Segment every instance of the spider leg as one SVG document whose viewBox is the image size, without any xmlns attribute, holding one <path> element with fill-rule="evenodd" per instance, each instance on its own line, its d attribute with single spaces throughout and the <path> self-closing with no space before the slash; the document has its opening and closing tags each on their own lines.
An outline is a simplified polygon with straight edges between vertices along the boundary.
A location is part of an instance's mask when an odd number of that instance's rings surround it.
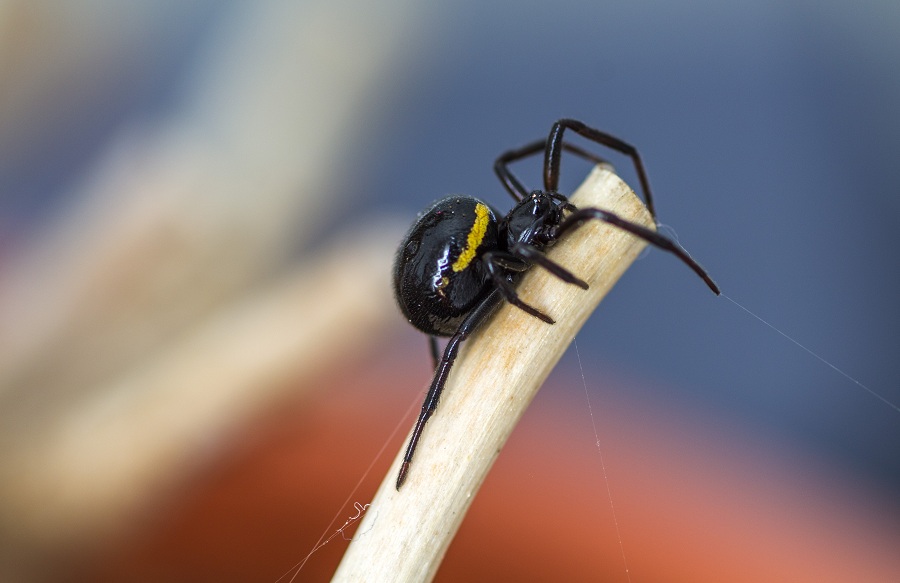
<svg viewBox="0 0 900 583">
<path fill-rule="evenodd" d="M 569 119 L 560 119 L 553 125 L 546 143 L 544 167 L 544 190 L 554 192 L 558 189 L 560 170 L 560 164 L 562 149 L 571 149 L 563 140 L 563 134 L 566 129 L 570 129 L 588 139 L 629 156 L 632 160 L 645 197 L 647 207 L 655 221 L 656 215 L 648 179 L 641 159 L 636 149 L 629 144 L 613 136 L 590 127 L 577 120 Z"/>
<path fill-rule="evenodd" d="M 497 158 L 494 164 L 494 171 L 497 176 L 507 191 L 517 202 L 528 196 L 529 192 L 509 169 L 509 164 L 522 159 L 543 152 L 547 147 L 548 139 L 533 142 L 523 147 L 507 151 Z M 609 164 L 606 160 L 574 145 L 567 143 L 563 143 L 561 148 L 596 164 Z"/>
<path fill-rule="evenodd" d="M 526 260 L 511 254 L 497 251 L 489 251 L 484 254 L 482 259 L 486 266 L 494 284 L 506 301 L 533 316 L 549 324 L 553 324 L 554 320 L 539 310 L 525 303 L 519 298 L 514 286 L 506 277 L 504 271 L 523 272 L 531 266 Z"/>
<path fill-rule="evenodd" d="M 568 283 L 574 284 L 584 289 L 588 289 L 589 285 L 585 282 L 557 263 L 549 259 L 543 252 L 532 246 L 521 243 L 516 243 L 511 250 L 514 255 L 539 266 L 548 271 L 558 278 Z"/>
<path fill-rule="evenodd" d="M 655 231 L 623 219 L 614 213 L 595 208 L 585 208 L 574 212 L 565 219 L 553 233 L 553 237 L 557 239 L 563 236 L 568 231 L 579 227 L 587 221 L 593 219 L 600 220 L 615 226 L 643 239 L 649 243 L 663 250 L 668 251 L 674 254 L 697 274 L 716 295 L 720 294 L 719 288 L 704 269 L 680 247 L 672 241 Z"/>
<path fill-rule="evenodd" d="M 503 296 L 499 290 L 494 290 L 478 305 L 474 308 L 464 320 L 457 331 L 450 339 L 445 347 L 442 358 L 438 364 L 432 381 L 421 410 L 413 429 L 409 443 L 401 465 L 396 484 L 397 491 L 402 486 L 408 473 L 410 464 L 423 429 L 426 423 L 435 410 L 443 390 L 451 368 L 457 356 L 460 344 L 476 329 L 493 314 L 502 302 Z"/>
<path fill-rule="evenodd" d="M 429 336 L 429 344 L 430 350 L 435 370 L 439 363 L 439 353 L 438 338 L 435 336 Z"/>
</svg>

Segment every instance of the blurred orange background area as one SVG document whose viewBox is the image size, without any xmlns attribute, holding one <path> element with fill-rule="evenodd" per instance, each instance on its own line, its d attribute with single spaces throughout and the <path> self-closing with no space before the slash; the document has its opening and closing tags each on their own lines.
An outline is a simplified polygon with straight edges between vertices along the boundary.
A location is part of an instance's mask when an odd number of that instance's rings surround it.
<svg viewBox="0 0 900 583">
<path fill-rule="evenodd" d="M 586 402 L 581 379 L 552 376 L 511 437 L 474 502 L 438 573 L 437 581 L 776 581 L 888 581 L 899 571 L 897 505 L 858 485 L 834 479 L 828 468 L 786 453 L 679 408 L 634 400 L 627 382 L 603 378 L 586 379 L 601 394 Z M 222 457 L 215 456 L 183 484 L 146 510 L 129 525 L 130 532 L 97 555 L 93 564 L 80 571 L 76 581 L 245 580 L 289 580 L 297 563 L 306 559 L 295 581 L 320 581 L 329 579 L 356 528 L 352 525 L 306 558 L 320 540 L 331 536 L 370 499 L 406 435 L 428 374 L 426 357 L 409 362 L 410 353 L 426 354 L 425 346 L 414 345 L 369 356 L 314 382 L 329 387 L 326 394 L 283 404 L 236 432 Z"/>
</svg>

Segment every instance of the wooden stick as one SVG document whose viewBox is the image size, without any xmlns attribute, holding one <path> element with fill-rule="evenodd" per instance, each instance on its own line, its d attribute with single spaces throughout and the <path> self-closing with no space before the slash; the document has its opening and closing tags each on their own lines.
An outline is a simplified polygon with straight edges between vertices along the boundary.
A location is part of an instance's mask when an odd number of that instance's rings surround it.
<svg viewBox="0 0 900 583">
<path fill-rule="evenodd" d="M 488 324 L 467 341 L 449 378 L 441 403 L 425 429 L 406 482 L 399 492 L 394 485 L 403 453 L 402 448 L 371 504 L 332 581 L 418 582 L 432 579 L 473 498 L 516 423 L 585 320 L 645 246 L 647 242 L 600 221 L 592 221 L 562 239 L 550 252 L 548 256 L 591 284 L 589 291 L 563 282 L 540 268 L 531 269 L 518 288 L 522 299 L 556 319 L 556 325 L 547 324 L 510 305 L 503 306 Z M 630 221 L 654 228 L 652 217 L 630 188 L 608 169 L 597 166 L 571 199 L 580 208 L 595 207 L 609 210 Z"/>
</svg>

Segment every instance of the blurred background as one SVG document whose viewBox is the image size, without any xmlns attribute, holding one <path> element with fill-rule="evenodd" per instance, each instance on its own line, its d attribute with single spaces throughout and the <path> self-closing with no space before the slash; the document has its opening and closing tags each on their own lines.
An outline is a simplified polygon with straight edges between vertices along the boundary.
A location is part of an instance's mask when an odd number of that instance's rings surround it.
<svg viewBox="0 0 900 583">
<path fill-rule="evenodd" d="M 418 210 L 444 194 L 466 192 L 505 210 L 511 204 L 490 170 L 497 154 L 545 135 L 557 117 L 574 117 L 638 146 L 651 177 L 659 220 L 716 279 L 724 293 L 832 364 L 817 359 L 725 298 L 714 298 L 691 272 L 667 254 L 649 251 L 635 264 L 586 325 L 510 440 L 448 554 L 437 580 L 887 581 L 900 570 L 900 369 L 898 231 L 893 223 L 900 212 L 900 6 L 887 2 L 492 2 L 181 2 L 88 0 L 58 3 L 5 0 L 0 7 L 0 573 L 4 581 L 275 581 L 370 499 L 411 424 L 430 376 L 426 340 L 403 322 L 389 293 L 393 249 Z M 340 535 L 309 557 L 296 581 L 328 580 L 348 542 Z M 561 189 L 570 192 L 588 172 L 585 165 L 566 159 Z M 539 187 L 540 161 L 517 166 L 528 185 Z M 629 161 L 608 153 L 626 180 L 635 184 Z"/>
</svg>

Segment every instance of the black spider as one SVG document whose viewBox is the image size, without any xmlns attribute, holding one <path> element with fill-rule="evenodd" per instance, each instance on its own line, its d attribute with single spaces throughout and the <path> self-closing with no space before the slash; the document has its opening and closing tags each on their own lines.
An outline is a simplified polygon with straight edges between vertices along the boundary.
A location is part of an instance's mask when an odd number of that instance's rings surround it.
<svg viewBox="0 0 900 583">
<path fill-rule="evenodd" d="M 517 203 L 510 212 L 498 219 L 499 213 L 480 200 L 464 196 L 450 196 L 436 202 L 422 213 L 400 245 L 394 264 L 395 295 L 402 311 L 412 325 L 429 335 L 435 373 L 412 434 L 396 483 L 398 491 L 404 482 L 422 430 L 436 407 L 461 343 L 505 301 L 550 324 L 555 323 L 552 318 L 519 299 L 515 289 L 523 273 L 533 265 L 538 265 L 564 281 L 588 289 L 588 284 L 545 256 L 543 250 L 552 245 L 567 232 L 592 219 L 602 220 L 635 235 L 660 248 L 673 253 L 696 272 L 718 296 L 719 290 L 708 274 L 675 243 L 655 231 L 622 219 L 613 213 L 595 208 L 578 209 L 557 191 L 561 156 L 563 149 L 597 164 L 604 160 L 562 140 L 564 131 L 569 129 L 593 141 L 629 156 L 633 160 L 649 212 L 656 219 L 647 177 L 641 160 L 635 147 L 573 119 L 561 119 L 553 125 L 548 138 L 505 153 L 495 161 L 494 172 Z M 508 168 L 509 163 L 544 152 L 543 189 L 528 192 Z M 442 356 L 438 358 L 437 336 L 450 337 Z"/>
</svg>

